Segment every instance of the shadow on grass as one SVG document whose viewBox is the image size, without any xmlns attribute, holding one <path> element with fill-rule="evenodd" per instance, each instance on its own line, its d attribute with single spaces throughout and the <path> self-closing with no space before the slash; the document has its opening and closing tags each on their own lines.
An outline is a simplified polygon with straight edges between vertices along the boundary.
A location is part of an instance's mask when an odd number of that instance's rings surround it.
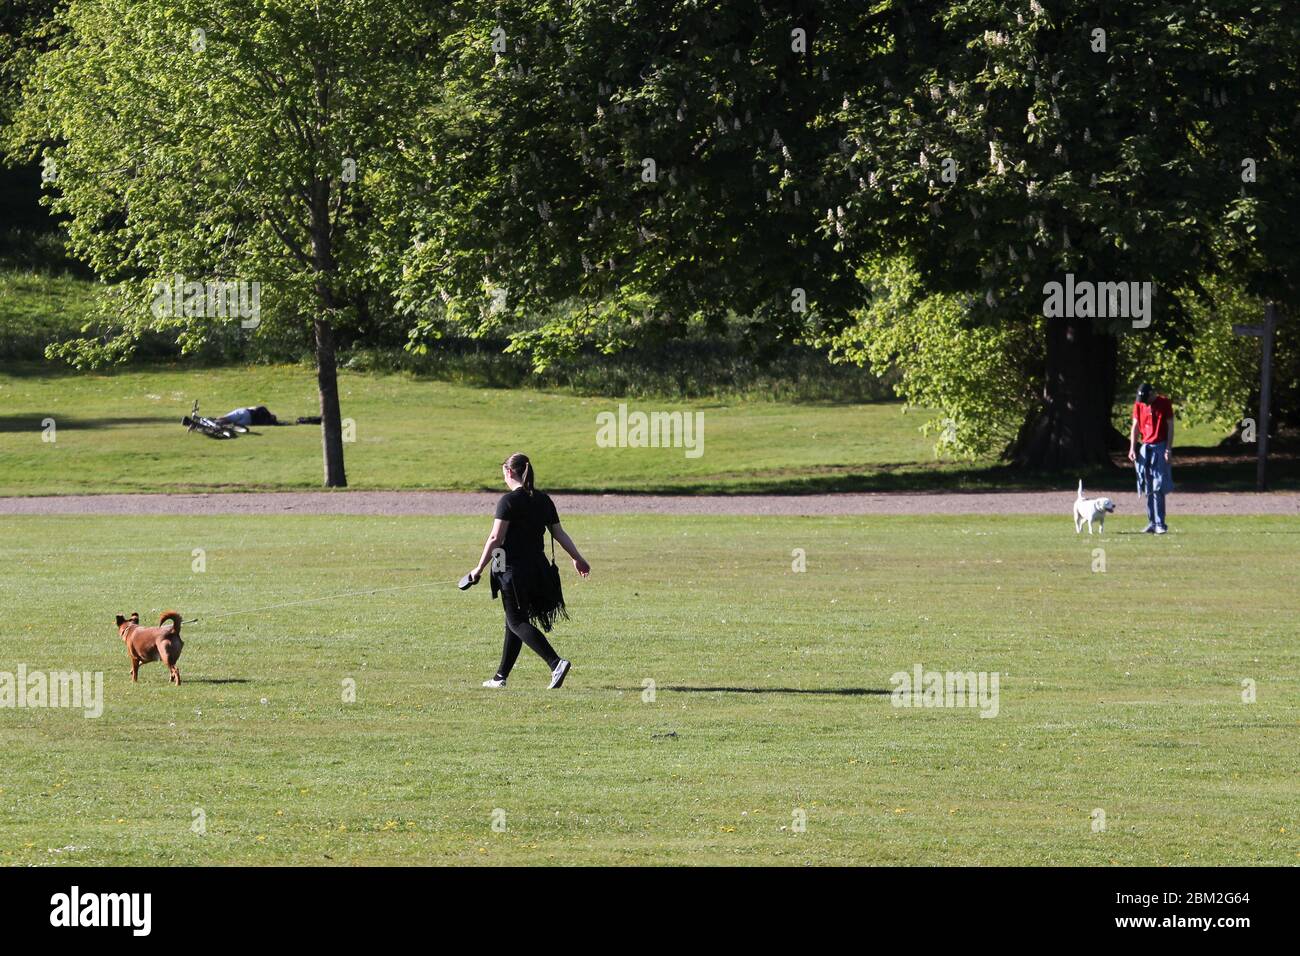
<svg viewBox="0 0 1300 956">
<path fill-rule="evenodd" d="M 857 473 L 838 468 L 819 474 L 795 471 L 770 473 L 736 480 L 734 473 L 725 479 L 642 486 L 634 490 L 594 486 L 553 486 L 548 491 L 577 494 L 678 495 L 714 494 L 736 496 L 767 494 L 794 496 L 845 493 L 981 494 L 995 492 L 1054 491 L 1073 495 L 1078 479 L 1083 478 L 1086 488 L 1136 488 L 1132 466 L 1087 469 L 1071 474 L 1026 471 L 1004 464 L 964 467 L 949 464 L 885 463 Z M 1179 451 L 1173 467 L 1177 490 L 1233 492 L 1255 491 L 1255 458 L 1226 453 L 1220 448 L 1189 446 Z M 1269 490 L 1300 490 L 1300 457 L 1293 449 L 1281 449 L 1269 458 Z"/>
<path fill-rule="evenodd" d="M 56 379 L 71 378 L 88 374 L 64 362 L 46 361 L 31 359 L 18 359 L 6 358 L 3 368 L 3 373 L 7 378 L 22 379 Z M 103 374 L 101 371 L 93 374 Z"/>
<path fill-rule="evenodd" d="M 251 680 L 239 678 L 183 678 L 185 683 L 209 684 L 216 685 L 239 684 L 248 684 Z"/>
<path fill-rule="evenodd" d="M 689 693 L 781 694 L 844 696 L 887 696 L 891 694 L 891 690 L 865 688 L 804 688 L 770 687 L 702 686 L 658 685 L 656 690 Z M 640 687 L 634 688 L 610 687 L 606 689 L 640 693 L 644 689 Z"/>
<path fill-rule="evenodd" d="M 35 412 L 21 414 L 0 416 L 0 433 L 20 433 L 29 432 L 38 433 L 43 430 L 42 421 L 47 418 L 52 418 L 58 430 L 88 430 L 107 429 L 146 425 L 154 425 L 174 423 L 180 426 L 180 419 L 171 415 L 163 416 L 126 416 L 87 418 L 79 418 L 51 412 Z"/>
<path fill-rule="evenodd" d="M 63 361 L 32 358 L 15 358 L 6 356 L 0 350 L 0 359 L 5 359 L 1 370 L 6 377 L 21 379 L 38 379 L 93 378 L 108 379 L 144 374 L 192 373 L 196 375 L 246 367 L 242 365 L 234 366 L 214 360 L 193 359 L 185 362 L 169 357 L 160 357 L 148 354 L 139 356 L 120 364 L 113 364 L 93 369 L 79 369 Z M 280 365 L 292 365 L 292 362 L 284 361 Z"/>
</svg>

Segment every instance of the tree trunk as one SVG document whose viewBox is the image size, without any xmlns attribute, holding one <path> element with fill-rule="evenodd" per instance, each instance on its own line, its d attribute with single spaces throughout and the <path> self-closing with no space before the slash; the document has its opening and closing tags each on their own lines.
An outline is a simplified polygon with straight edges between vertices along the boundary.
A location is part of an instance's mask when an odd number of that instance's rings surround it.
<svg viewBox="0 0 1300 956">
<path fill-rule="evenodd" d="M 341 416 L 337 382 L 337 369 L 333 330 L 329 320 L 316 319 L 315 324 L 316 353 L 324 464 L 324 482 L 327 487 L 347 487 L 347 482 L 344 463 Z"/>
<path fill-rule="evenodd" d="M 1117 341 L 1112 334 L 1095 330 L 1091 318 L 1047 318 L 1046 362 L 1041 407 L 1030 414 L 1006 455 L 1022 468 L 1046 471 L 1064 471 L 1109 464 L 1111 453 L 1125 443 L 1110 420 L 1117 387 Z"/>
<path fill-rule="evenodd" d="M 336 264 L 333 257 L 329 212 L 329 185 L 327 180 L 317 179 L 313 185 L 311 212 L 311 229 L 315 275 L 315 291 L 320 312 L 314 322 L 318 385 L 324 462 L 324 482 L 327 487 L 346 487 L 341 416 L 338 393 L 336 351 L 331 317 L 334 313 L 336 300 L 333 282 L 336 272 Z"/>
</svg>

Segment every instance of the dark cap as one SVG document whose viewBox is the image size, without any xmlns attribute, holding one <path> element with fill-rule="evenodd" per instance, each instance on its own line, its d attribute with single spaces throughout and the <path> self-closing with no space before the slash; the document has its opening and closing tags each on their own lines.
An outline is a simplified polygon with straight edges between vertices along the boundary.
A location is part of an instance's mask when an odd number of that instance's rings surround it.
<svg viewBox="0 0 1300 956">
<path fill-rule="evenodd" d="M 1154 390 L 1152 384 L 1144 382 L 1139 386 L 1136 398 L 1138 402 L 1145 404 L 1149 403 L 1149 400 Z"/>
</svg>

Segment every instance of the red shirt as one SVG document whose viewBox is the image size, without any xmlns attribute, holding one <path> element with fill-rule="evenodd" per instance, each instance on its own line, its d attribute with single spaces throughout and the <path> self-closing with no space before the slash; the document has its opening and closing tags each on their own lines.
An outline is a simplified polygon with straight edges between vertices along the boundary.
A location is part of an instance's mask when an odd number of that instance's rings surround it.
<svg viewBox="0 0 1300 956">
<path fill-rule="evenodd" d="M 1138 436 L 1142 444 L 1167 442 L 1169 422 L 1173 420 L 1173 409 L 1170 400 L 1162 395 L 1157 395 L 1148 406 L 1136 401 L 1133 408 L 1133 419 L 1138 423 Z"/>
</svg>

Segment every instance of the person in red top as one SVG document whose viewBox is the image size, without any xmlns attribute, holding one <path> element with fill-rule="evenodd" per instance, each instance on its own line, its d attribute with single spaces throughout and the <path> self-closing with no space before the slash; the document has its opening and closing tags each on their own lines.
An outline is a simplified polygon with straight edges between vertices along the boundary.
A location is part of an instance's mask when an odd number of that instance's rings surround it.
<svg viewBox="0 0 1300 956">
<path fill-rule="evenodd" d="M 1154 387 L 1144 382 L 1139 388 L 1133 409 L 1128 458 L 1136 464 L 1139 495 L 1145 494 L 1147 499 L 1148 524 L 1144 533 L 1163 534 L 1167 532 L 1165 504 L 1165 496 L 1172 490 L 1171 459 L 1174 430 L 1174 414 L 1171 401 L 1166 396 L 1154 393 Z M 1141 447 L 1136 446 L 1140 438 Z"/>
</svg>

